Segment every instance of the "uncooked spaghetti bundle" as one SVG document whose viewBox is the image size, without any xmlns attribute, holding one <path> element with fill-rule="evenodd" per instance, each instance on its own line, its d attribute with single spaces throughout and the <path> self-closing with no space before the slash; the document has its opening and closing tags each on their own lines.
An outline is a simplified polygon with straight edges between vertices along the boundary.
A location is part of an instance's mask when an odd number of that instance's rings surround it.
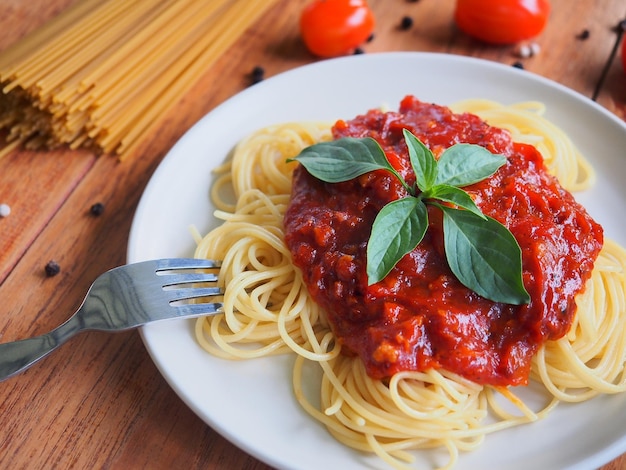
<svg viewBox="0 0 626 470">
<path fill-rule="evenodd" d="M 130 154 L 146 133 L 171 106 L 196 83 L 209 66 L 272 4 L 271 0 L 140 0 L 131 2 L 123 0 L 81 0 L 0 54 L 0 129 L 5 129 L 7 145 L 0 152 L 0 156 L 19 145 L 33 149 L 47 149 L 66 145 L 73 149 L 84 147 L 100 153 L 118 154 L 121 158 Z"/>
</svg>

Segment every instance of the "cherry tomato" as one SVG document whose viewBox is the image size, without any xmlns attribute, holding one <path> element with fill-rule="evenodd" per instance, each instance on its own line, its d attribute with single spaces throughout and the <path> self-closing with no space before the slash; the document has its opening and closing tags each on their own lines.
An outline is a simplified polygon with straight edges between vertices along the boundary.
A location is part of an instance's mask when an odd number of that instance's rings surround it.
<svg viewBox="0 0 626 470">
<path fill-rule="evenodd" d="M 550 0 L 457 0 L 454 16 L 457 26 L 465 33 L 487 43 L 499 45 L 512 44 L 535 37 L 545 28 L 550 12 Z"/>
<path fill-rule="evenodd" d="M 300 19 L 300 29 L 303 40 L 310 52 L 321 57 L 333 57 L 350 53 L 358 46 L 367 40 L 373 31 L 375 23 L 374 16 L 365 0 L 314 0 L 303 9 Z"/>
</svg>

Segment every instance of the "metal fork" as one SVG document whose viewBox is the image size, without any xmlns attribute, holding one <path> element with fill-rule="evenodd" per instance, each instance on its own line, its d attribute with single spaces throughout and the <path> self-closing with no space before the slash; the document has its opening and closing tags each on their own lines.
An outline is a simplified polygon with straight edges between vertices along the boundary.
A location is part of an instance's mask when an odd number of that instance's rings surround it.
<svg viewBox="0 0 626 470">
<path fill-rule="evenodd" d="M 0 382 L 26 369 L 80 332 L 89 330 L 115 332 L 137 327 L 150 322 L 175 318 L 189 318 L 220 313 L 222 302 L 208 302 L 210 298 L 222 295 L 222 290 L 215 286 L 206 286 L 217 281 L 217 272 L 205 272 L 219 268 L 220 262 L 212 260 L 179 258 L 146 261 L 115 268 L 99 276 L 91 286 L 81 306 L 67 321 L 48 333 L 27 339 L 0 344 Z"/>
</svg>

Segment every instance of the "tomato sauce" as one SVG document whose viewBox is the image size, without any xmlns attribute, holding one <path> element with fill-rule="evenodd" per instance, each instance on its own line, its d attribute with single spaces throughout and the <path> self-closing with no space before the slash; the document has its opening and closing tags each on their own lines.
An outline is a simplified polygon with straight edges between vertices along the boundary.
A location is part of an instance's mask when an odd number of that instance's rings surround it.
<svg viewBox="0 0 626 470">
<path fill-rule="evenodd" d="M 603 230 L 545 168 L 542 157 L 534 147 L 513 142 L 506 131 L 489 126 L 472 114 L 455 115 L 448 108 L 424 103 L 408 95 L 401 103 L 398 112 L 370 111 L 349 121 L 338 121 L 333 128 L 334 138 L 371 136 L 380 143 L 392 164 L 410 184 L 415 181 L 401 129 L 408 128 L 438 156 L 451 145 L 461 142 L 478 144 L 507 157 L 507 162 L 492 177 L 465 188 L 483 212 L 497 219 L 514 234 L 522 250 L 524 284 L 531 296 L 530 303 L 517 306 L 489 301 L 460 284 L 448 267 L 443 249 L 441 210 L 429 206 L 429 228 L 423 241 L 400 261 L 384 280 L 368 287 L 365 270 L 367 242 L 375 215 L 387 202 L 406 196 L 406 192 L 392 176 L 383 171 L 376 171 L 344 183 L 324 183 L 313 177 L 301 166 L 294 173 L 292 198 L 284 220 L 287 242 L 295 264 L 301 269 L 312 297 L 327 313 L 330 324 L 344 353 L 361 357 L 371 378 L 384 379 L 400 371 L 422 371 L 431 368 L 446 369 L 477 383 L 499 386 L 527 384 L 532 357 L 543 342 L 562 337 L 569 329 L 576 311 L 575 296 L 584 289 L 603 241 Z"/>
</svg>

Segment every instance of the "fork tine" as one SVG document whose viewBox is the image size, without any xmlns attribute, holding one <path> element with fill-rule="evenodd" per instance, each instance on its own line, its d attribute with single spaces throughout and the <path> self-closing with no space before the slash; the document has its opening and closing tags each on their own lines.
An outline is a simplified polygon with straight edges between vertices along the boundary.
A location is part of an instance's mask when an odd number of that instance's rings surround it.
<svg viewBox="0 0 626 470">
<path fill-rule="evenodd" d="M 213 302 L 209 303 L 191 304 L 186 304 L 175 306 L 179 315 L 187 317 L 200 316 L 212 314 L 216 313 L 220 313 L 223 306 L 222 302 Z"/>
<path fill-rule="evenodd" d="M 218 280 L 218 275 L 214 273 L 189 273 L 187 274 L 170 274 L 162 275 L 163 286 L 170 286 L 178 284 L 198 283 L 215 282 Z"/>
<path fill-rule="evenodd" d="M 204 297 L 211 297 L 223 295 L 223 290 L 217 287 L 206 287 L 202 288 L 185 288 L 170 290 L 165 291 L 167 295 L 170 302 L 199 298 Z"/>
<path fill-rule="evenodd" d="M 160 271 L 182 269 L 206 269 L 219 268 L 221 265 L 221 261 L 205 259 L 183 258 L 174 258 L 170 259 L 163 259 L 157 260 L 157 264 L 156 268 L 157 272 Z"/>
</svg>

